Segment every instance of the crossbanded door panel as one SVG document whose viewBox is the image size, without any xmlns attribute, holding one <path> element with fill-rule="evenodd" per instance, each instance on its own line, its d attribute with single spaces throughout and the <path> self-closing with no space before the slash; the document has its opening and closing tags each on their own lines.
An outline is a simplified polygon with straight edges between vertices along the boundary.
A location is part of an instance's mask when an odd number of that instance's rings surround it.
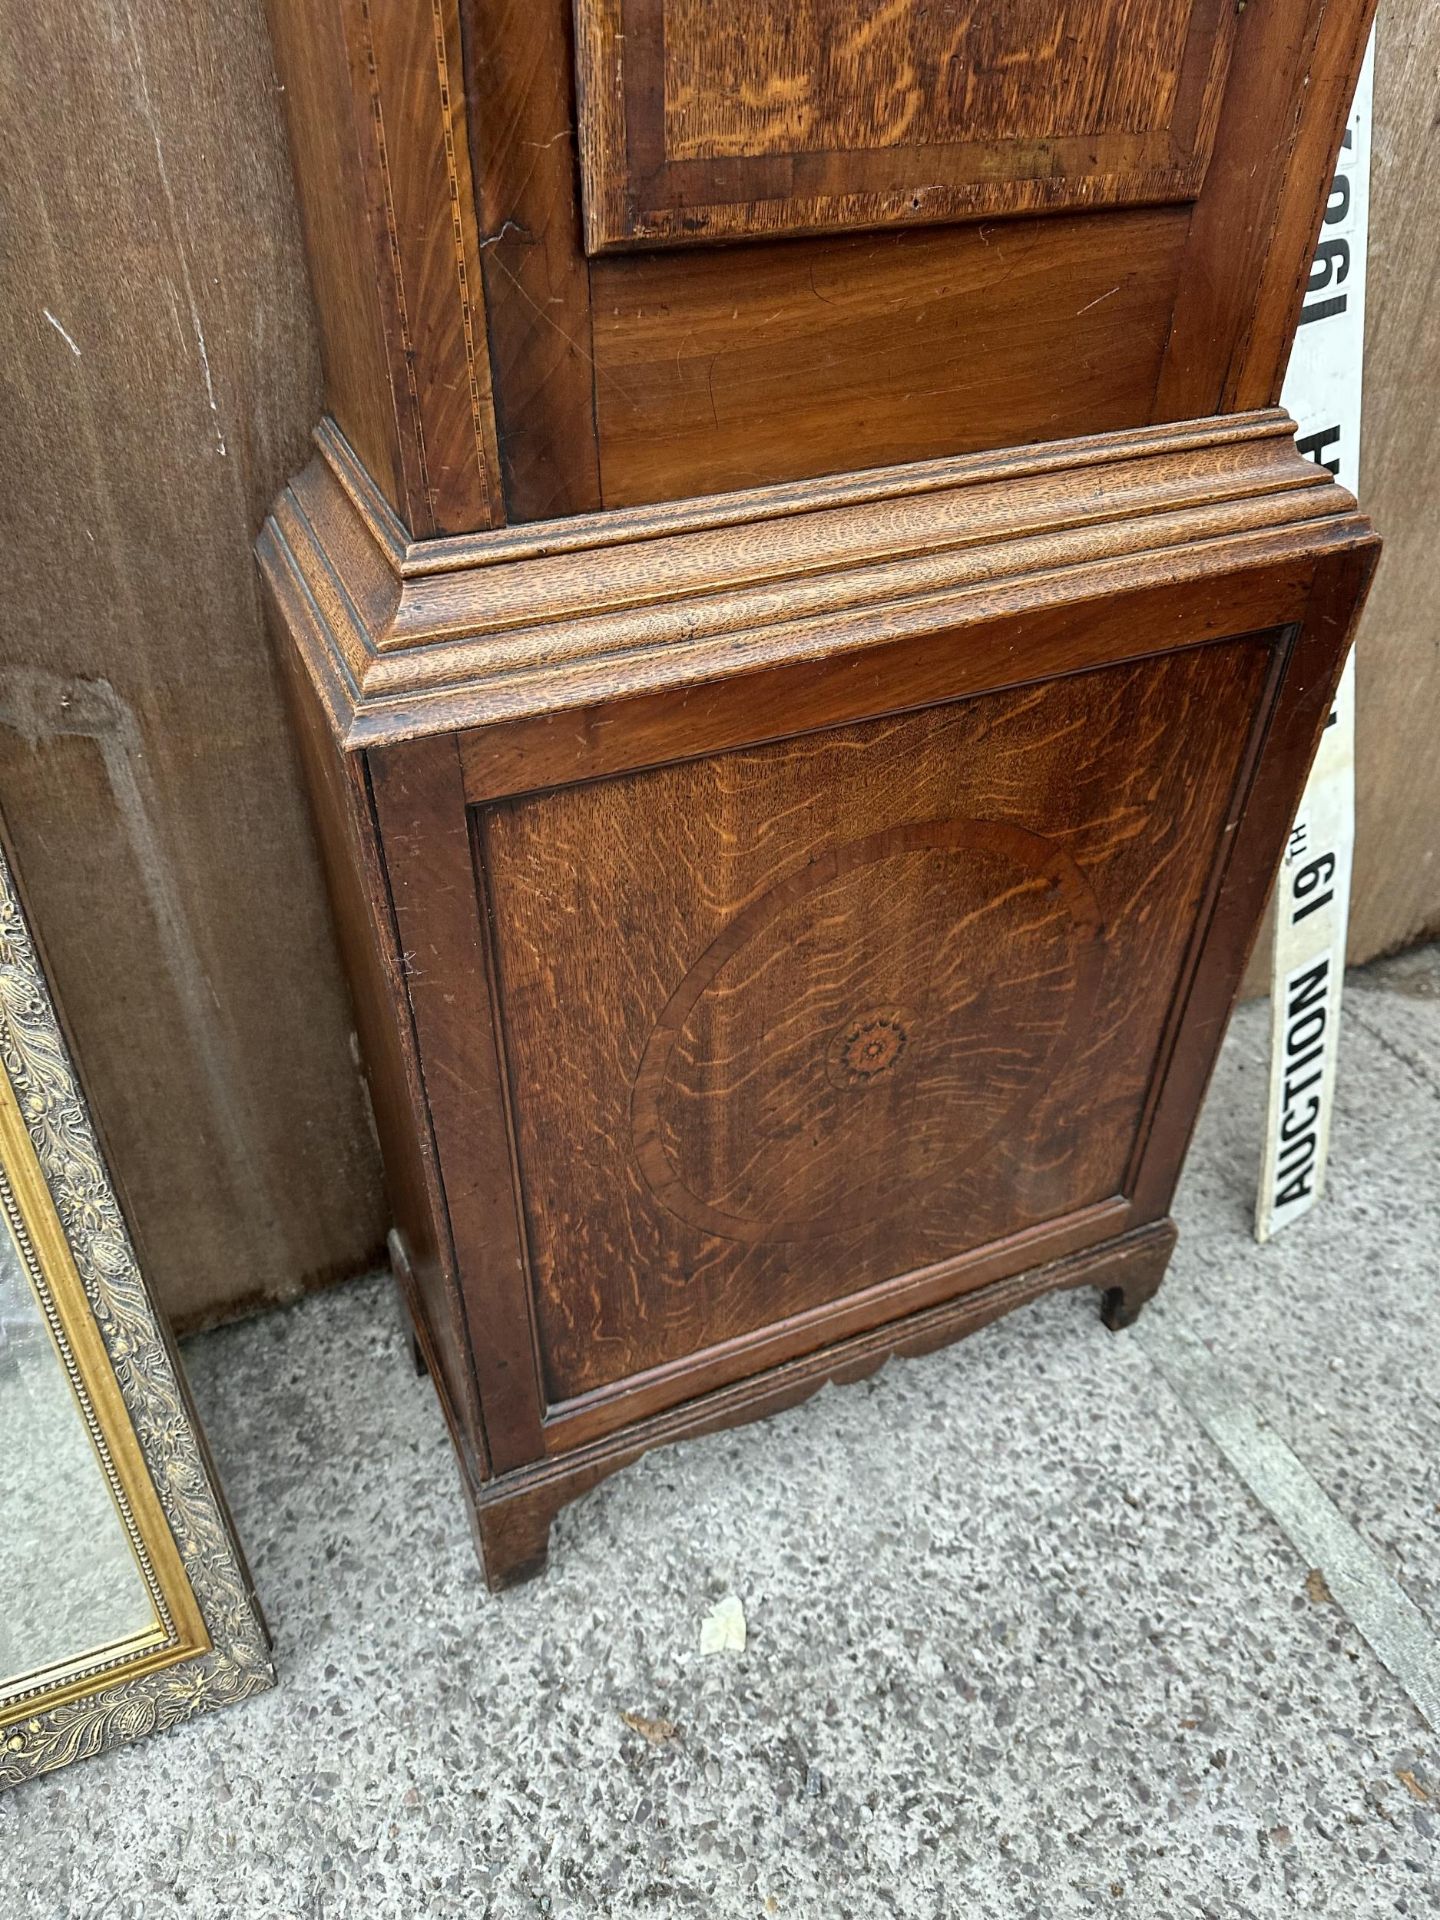
<svg viewBox="0 0 1440 1920">
<path fill-rule="evenodd" d="M 728 0 L 575 0 L 584 230 L 590 253 L 788 233 L 829 232 L 1082 207 L 1114 207 L 1194 200 L 1204 182 L 1229 65 L 1236 9 L 1226 0 L 957 0 Z"/>
<path fill-rule="evenodd" d="M 1018 1234 L 1042 1236 L 1014 1267 L 1048 1257 L 1044 1235 L 1123 1195 L 1177 994 L 1230 823 L 1274 651 L 1274 634 L 1235 639 L 768 744 L 475 806 L 471 833 L 488 913 L 544 1405 L 553 1411 L 810 1314 L 821 1344 L 825 1311 L 913 1272 L 955 1262 L 960 1291 L 968 1257 Z"/>
</svg>

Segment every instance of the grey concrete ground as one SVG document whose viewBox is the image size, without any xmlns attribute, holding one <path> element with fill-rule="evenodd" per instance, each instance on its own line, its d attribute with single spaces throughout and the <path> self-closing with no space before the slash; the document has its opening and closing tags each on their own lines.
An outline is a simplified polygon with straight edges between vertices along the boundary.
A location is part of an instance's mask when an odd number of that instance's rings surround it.
<svg viewBox="0 0 1440 1920">
<path fill-rule="evenodd" d="M 1107 1336 L 1087 1295 L 1052 1298 L 955 1347 L 746 1430 L 650 1457 L 563 1516 L 545 1580 L 497 1600 L 478 1581 L 444 1433 L 427 1383 L 413 1378 L 388 1285 L 369 1282 L 190 1343 L 192 1378 L 277 1637 L 278 1692 L 0 1799 L 0 1877 L 7 1916 L 497 1916 L 961 1916 L 961 1920 L 1432 1915 L 1440 1908 L 1440 1741 L 1420 1709 L 1440 1719 L 1440 949 L 1352 979 L 1330 1201 L 1266 1250 L 1248 1237 L 1263 1096 L 1265 1009 L 1243 1009 L 1227 1045 L 1178 1205 L 1183 1237 L 1166 1289 L 1131 1333 Z M 749 1616 L 744 1653 L 700 1656 L 700 1619 L 732 1590 Z M 676 1723 L 674 1737 L 654 1746 L 621 1719 L 626 1711 Z"/>
</svg>

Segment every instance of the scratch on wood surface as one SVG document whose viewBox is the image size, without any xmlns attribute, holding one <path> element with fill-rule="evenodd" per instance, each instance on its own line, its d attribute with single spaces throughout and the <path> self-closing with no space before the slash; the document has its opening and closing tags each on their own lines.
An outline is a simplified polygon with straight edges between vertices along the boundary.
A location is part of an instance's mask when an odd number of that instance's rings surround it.
<svg viewBox="0 0 1440 1920">
<path fill-rule="evenodd" d="M 81 357 L 81 349 L 66 328 L 50 310 L 42 307 L 42 312 L 44 317 L 55 331 L 59 334 L 77 358 Z"/>
<path fill-rule="evenodd" d="M 511 283 L 520 298 L 542 322 L 563 340 L 571 351 L 579 355 L 593 370 L 597 380 L 605 382 L 629 405 L 634 405 L 633 398 L 609 370 L 601 366 L 589 349 L 562 326 L 538 304 L 500 254 L 493 255 L 496 264 Z M 481 252 L 504 236 L 503 226 L 491 239 L 481 243 Z"/>
<path fill-rule="evenodd" d="M 214 420 L 218 451 L 223 458 L 226 454 L 226 448 L 219 420 L 219 413 L 208 356 L 198 312 L 195 308 L 192 296 L 191 306 L 198 352 L 209 405 Z"/>
<path fill-rule="evenodd" d="M 1079 317 L 1110 298 L 1121 289 L 1118 284 L 1097 297 L 1077 311 L 1075 317 Z"/>
<path fill-rule="evenodd" d="M 482 253 L 502 242 L 509 234 L 515 233 L 528 243 L 533 244 L 533 235 L 518 221 L 512 218 L 506 218 L 498 230 L 480 240 L 478 249 Z"/>
<path fill-rule="evenodd" d="M 219 408 L 187 255 L 163 146 L 130 9 L 128 5 L 122 9 L 141 101 L 154 146 L 158 173 L 174 239 L 208 404 L 212 417 L 218 454 L 225 458 L 227 450 L 220 419 Z"/>
</svg>

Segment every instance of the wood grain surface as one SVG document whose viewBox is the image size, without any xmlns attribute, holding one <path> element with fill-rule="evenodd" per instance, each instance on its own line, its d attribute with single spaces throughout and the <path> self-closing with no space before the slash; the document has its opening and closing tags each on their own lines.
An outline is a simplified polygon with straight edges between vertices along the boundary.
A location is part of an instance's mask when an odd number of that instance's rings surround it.
<svg viewBox="0 0 1440 1920">
<path fill-rule="evenodd" d="M 570 0 L 488 0 L 484 30 L 464 34 L 468 92 L 473 103 L 478 213 L 507 517 L 519 520 L 540 519 L 596 509 L 602 505 L 596 430 L 590 284 L 580 239 L 574 134 Z"/>
<path fill-rule="evenodd" d="M 1120 1192 L 1160 1034 L 1230 801 L 1271 650 L 1260 639 L 1214 647 L 486 809 L 476 827 L 497 944 L 497 991 L 507 1043 L 541 1352 L 550 1401 L 563 1401 L 1084 1208 Z"/>
<path fill-rule="evenodd" d="M 418 536 L 490 524 L 503 517 L 459 12 L 456 0 L 373 5 L 370 0 L 273 0 L 269 7 L 312 267 L 330 410 L 345 425 L 391 504 Z"/>
<path fill-rule="evenodd" d="M 1278 399 L 1346 118 L 1375 11 L 1375 0 L 1339 4 L 1246 6 L 1205 190 L 1196 204 L 1175 297 L 1173 329 L 1153 403 L 1156 418 L 1253 407 Z"/>
<path fill-rule="evenodd" d="M 335 788 L 363 767 L 380 874 L 360 869 L 373 937 L 402 964 L 356 976 L 414 1050 L 442 1200 L 431 1236 L 454 1283 L 419 1286 L 403 1243 L 395 1256 L 461 1445 L 488 1577 L 497 1585 L 539 1566 L 554 1506 L 647 1444 L 756 1412 L 1089 1275 L 1122 1325 L 1164 1270 L 1173 1186 L 1305 770 L 1319 735 L 1377 543 L 1347 494 L 1297 451 L 1284 414 L 1263 412 L 984 454 L 417 545 L 407 542 L 332 435 L 266 524 L 261 557 L 315 720 L 328 716 Z M 392 1047 L 382 1111 L 414 1100 Z"/>
<path fill-rule="evenodd" d="M 361 1264 L 378 1248 L 384 1217 L 318 878 L 250 581 L 247 539 L 276 485 L 305 458 L 305 433 L 319 407 L 315 343 L 276 99 L 256 0 L 199 0 L 177 35 L 172 14 L 140 0 L 93 22 L 47 3 L 37 12 L 14 9 L 5 39 L 6 271 L 12 293 L 4 378 L 14 465 L 5 510 L 8 559 L 0 783 L 108 1133 L 166 1301 L 183 1322 L 225 1313 Z M 1360 675 L 1360 826 L 1351 954 L 1359 960 L 1440 926 L 1440 867 L 1434 845 L 1437 670 L 1430 501 L 1439 482 L 1434 410 L 1414 403 L 1440 381 L 1440 340 L 1425 212 L 1434 199 L 1428 80 L 1440 55 L 1434 9 L 1394 0 L 1380 22 L 1363 492 L 1391 543 L 1362 633 Z M 548 324 L 553 286 L 525 283 L 539 314 L 517 296 L 511 313 L 570 368 L 571 396 L 551 412 L 549 464 L 528 494 L 516 484 L 515 519 L 596 505 L 589 335 Z M 539 167 L 579 246 L 568 86 L 537 56 L 527 86 L 557 95 L 559 120 L 541 135 L 511 127 L 513 183 Z M 558 385 L 535 360 L 527 402 L 512 413 L 522 451 Z M 349 381 L 381 421 L 393 402 L 384 372 Z M 342 201 L 316 217 L 332 249 L 356 244 Z M 185 279 L 189 276 L 227 452 L 221 456 Z M 503 253 L 519 277 L 535 247 L 513 228 L 482 264 Z M 509 8 L 506 39 L 553 3 L 565 46 L 565 0 Z M 497 191 L 480 237 L 493 239 L 517 206 Z M 553 169 L 524 142 L 555 139 Z"/>
<path fill-rule="evenodd" d="M 595 408 L 605 504 L 617 506 L 829 472 L 1091 432 L 1145 419 L 1161 366 L 1187 227 L 1185 211 L 1163 207 L 1086 216 L 750 246 L 741 255 L 724 249 L 596 260 L 592 265 Z"/>
<path fill-rule="evenodd" d="M 978 11 L 910 0 L 861 0 L 836 14 L 802 0 L 710 10 L 679 0 L 391 0 L 271 0 L 325 344 L 330 408 L 412 536 L 425 537 L 1003 445 L 1263 405 L 1274 401 L 1328 169 L 1374 0 L 1277 0 L 1263 6 L 1046 0 Z"/>
<path fill-rule="evenodd" d="M 366 1267 L 383 1245 L 385 1211 L 317 863 L 260 608 L 250 543 L 274 489 L 302 458 L 320 395 L 310 312 L 270 55 L 257 6 L 237 0 L 197 0 L 183 15 L 156 0 L 98 9 L 7 7 L 3 39 L 4 254 L 5 618 L 0 624 L 0 802 L 96 1109 L 162 1304 L 185 1327 Z"/>
<path fill-rule="evenodd" d="M 1176 1238 L 1174 1224 L 1165 1220 L 943 1301 L 902 1320 L 862 1331 L 755 1376 L 740 1380 L 563 1453 L 488 1482 L 466 1476 L 463 1481 L 489 1586 L 500 1590 L 539 1573 L 546 1563 L 550 1525 L 561 1507 L 651 1449 L 735 1425 L 801 1403 L 825 1385 L 864 1380 L 894 1355 L 919 1355 L 947 1344 L 1048 1293 L 1086 1287 L 1101 1289 L 1103 1319 L 1114 1330 L 1130 1324 L 1159 1287 Z"/>
<path fill-rule="evenodd" d="M 580 0 L 576 7 L 580 144 L 587 243 L 591 251 L 791 232 L 999 216 L 1026 210 L 1194 199 L 1203 179 L 1233 38 L 1234 10 L 1223 1 L 1035 0 L 988 10 L 895 0 L 837 10 L 813 0 L 739 1 L 718 13 L 702 0 Z"/>
<path fill-rule="evenodd" d="M 488 1475 L 491 1465 L 480 1414 L 478 1390 L 413 1023 L 390 1018 L 391 1009 L 405 998 L 405 959 L 364 764 L 335 755 L 326 719 L 296 653 L 283 643 L 288 627 L 314 619 L 313 606 L 289 598 L 274 600 L 275 579 L 266 579 L 272 594 L 269 610 L 285 673 L 291 718 L 296 728 L 325 862 L 336 933 L 351 983 L 362 1063 L 385 1165 L 391 1263 L 408 1304 L 461 1461 L 468 1471 Z"/>
<path fill-rule="evenodd" d="M 1267 626 L 1306 573 L 1294 543 L 1326 545 L 1358 537 L 1352 498 L 1296 451 L 1289 416 L 1272 411 L 918 464 L 900 469 L 479 534 L 433 546 L 406 547 L 332 439 L 278 502 L 267 538 L 267 561 L 303 577 L 326 622 L 326 645 L 307 650 L 317 691 L 346 747 L 484 725 L 487 734 L 460 747 L 471 794 L 494 793 L 503 758 L 523 785 L 526 741 L 498 723 L 546 722 L 588 708 L 574 764 L 605 753 L 611 707 L 635 739 L 647 695 L 688 695 L 706 739 L 726 683 L 767 672 L 767 711 L 802 684 L 812 711 L 874 715 L 880 643 L 888 682 L 903 656 L 909 703 L 962 681 L 980 690 L 1024 675 L 986 626 L 995 590 L 1030 608 L 1023 656 L 1060 671 L 1121 649 L 1129 595 L 1169 591 L 1169 618 L 1154 630 L 1158 649 L 1234 631 L 1240 609 Z M 935 636 L 974 623 L 983 629 L 958 656 Z M 1085 625 L 1061 630 L 1065 603 L 1083 595 L 1093 609 Z M 502 751 L 487 769 L 489 739 Z"/>
</svg>

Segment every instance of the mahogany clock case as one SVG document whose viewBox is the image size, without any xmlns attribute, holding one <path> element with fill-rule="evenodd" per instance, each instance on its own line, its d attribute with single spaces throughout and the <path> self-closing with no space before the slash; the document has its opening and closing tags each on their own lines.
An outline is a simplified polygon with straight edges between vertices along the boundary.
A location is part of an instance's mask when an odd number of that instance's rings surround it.
<svg viewBox="0 0 1440 1920">
<path fill-rule="evenodd" d="M 654 1442 L 753 1414 L 960 1332 L 1052 1287 L 1096 1285 L 1119 1325 L 1158 1282 L 1174 1236 L 1167 1210 L 1190 1130 L 1339 669 L 1376 543 L 1346 493 L 1297 453 L 1284 415 L 1268 412 L 860 475 L 805 491 L 767 490 L 447 544 L 413 547 L 336 433 L 276 508 L 261 553 L 293 680 L 397 1212 L 396 1259 L 456 1438 L 492 1582 L 534 1570 L 558 1504 Z"/>
</svg>

